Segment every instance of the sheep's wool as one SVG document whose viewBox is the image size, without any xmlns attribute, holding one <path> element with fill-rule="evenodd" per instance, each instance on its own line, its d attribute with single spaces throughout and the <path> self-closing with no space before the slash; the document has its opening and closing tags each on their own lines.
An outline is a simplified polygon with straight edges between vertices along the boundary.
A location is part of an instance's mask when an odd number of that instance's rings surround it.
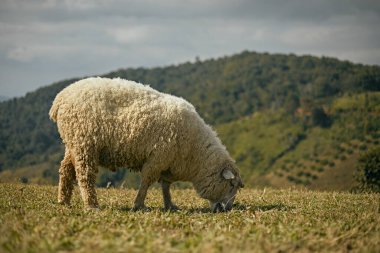
<svg viewBox="0 0 380 253">
<path fill-rule="evenodd" d="M 142 180 L 158 181 L 161 177 L 170 182 L 181 180 L 193 182 L 198 192 L 204 197 L 210 199 L 222 193 L 223 183 L 218 187 L 210 188 L 213 180 L 221 181 L 217 178 L 207 177 L 227 166 L 231 168 L 235 174 L 239 174 L 237 168 L 227 165 L 233 163 L 227 151 L 220 141 L 216 134 L 199 116 L 193 106 L 184 99 L 156 91 L 148 86 L 127 80 L 102 78 L 97 77 L 84 79 L 74 83 L 62 90 L 56 97 L 49 113 L 52 120 L 57 122 L 58 130 L 66 148 L 65 157 L 61 164 L 60 174 L 62 178 L 62 185 L 72 185 L 65 182 L 65 176 L 77 179 L 80 187 L 83 199 L 91 204 L 91 198 L 96 198 L 95 191 L 88 193 L 85 188 L 93 187 L 98 165 L 114 170 L 121 167 L 142 171 Z M 71 194 L 71 189 L 63 190 L 62 195 Z M 97 205 L 96 200 L 92 205 Z"/>
</svg>

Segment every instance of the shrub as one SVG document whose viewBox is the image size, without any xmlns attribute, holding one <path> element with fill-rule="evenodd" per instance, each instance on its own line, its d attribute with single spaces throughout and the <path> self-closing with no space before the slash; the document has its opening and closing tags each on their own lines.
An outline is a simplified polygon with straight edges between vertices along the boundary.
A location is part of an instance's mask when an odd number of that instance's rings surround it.
<svg viewBox="0 0 380 253">
<path fill-rule="evenodd" d="M 367 150 L 367 145 L 363 144 L 362 143 L 359 147 L 360 150 L 362 151 Z"/>
<path fill-rule="evenodd" d="M 318 167 L 317 170 L 319 172 L 323 172 L 324 170 L 324 168 L 322 167 Z"/>
<path fill-rule="evenodd" d="M 289 175 L 290 176 L 287 176 L 288 181 L 292 182 L 296 180 L 295 179 L 294 177 Z"/>
<path fill-rule="evenodd" d="M 320 126 L 324 128 L 327 128 L 331 126 L 332 122 L 332 121 L 326 113 L 322 107 L 316 107 L 312 109 L 311 113 L 311 117 L 312 125 L 315 126 Z"/>
<path fill-rule="evenodd" d="M 302 180 L 296 177 L 290 175 L 288 176 L 287 177 L 288 181 L 292 182 L 296 184 L 302 184 L 303 182 Z"/>
<path fill-rule="evenodd" d="M 20 178 L 20 182 L 24 184 L 27 184 L 29 180 L 28 179 L 27 177 L 23 176 Z"/>
<path fill-rule="evenodd" d="M 306 177 L 311 177 L 312 174 L 309 172 L 305 172 L 304 175 Z"/>
<path fill-rule="evenodd" d="M 330 162 L 326 159 L 322 160 L 321 159 L 321 164 L 324 165 L 328 165 L 329 163 Z"/>
<path fill-rule="evenodd" d="M 289 172 L 290 171 L 288 167 L 284 165 L 282 168 L 283 171 Z"/>
<path fill-rule="evenodd" d="M 377 147 L 368 151 L 360 156 L 357 168 L 357 179 L 359 183 L 359 187 L 363 190 L 367 190 L 371 191 L 380 192 L 380 147 Z"/>
</svg>

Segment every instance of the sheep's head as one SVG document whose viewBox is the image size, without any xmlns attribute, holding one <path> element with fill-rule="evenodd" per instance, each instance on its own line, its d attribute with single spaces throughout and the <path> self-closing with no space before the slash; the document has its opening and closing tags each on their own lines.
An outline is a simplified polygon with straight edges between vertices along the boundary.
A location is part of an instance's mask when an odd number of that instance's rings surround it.
<svg viewBox="0 0 380 253">
<path fill-rule="evenodd" d="M 234 201 L 238 190 L 244 187 L 243 183 L 238 170 L 234 162 L 230 161 L 223 164 L 223 167 L 219 168 L 209 176 L 210 177 L 205 179 L 205 184 L 200 192 L 201 197 L 209 200 L 211 209 L 214 212 L 222 212 L 231 210 Z"/>
<path fill-rule="evenodd" d="M 238 190 L 244 187 L 244 185 L 241 179 L 239 174 L 235 172 L 235 173 L 231 170 L 227 168 L 221 172 L 222 181 L 223 180 L 226 182 L 221 183 L 222 189 L 218 199 L 210 200 L 210 206 L 212 211 L 215 212 L 219 212 L 230 211 L 232 207 L 234 201 Z"/>
</svg>

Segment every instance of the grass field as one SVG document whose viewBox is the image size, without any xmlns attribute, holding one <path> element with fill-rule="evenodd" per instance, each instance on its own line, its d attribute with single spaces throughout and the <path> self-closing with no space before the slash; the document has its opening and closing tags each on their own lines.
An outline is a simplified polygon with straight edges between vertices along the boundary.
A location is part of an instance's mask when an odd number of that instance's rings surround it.
<svg viewBox="0 0 380 253">
<path fill-rule="evenodd" d="M 136 191 L 124 189 L 98 189 L 101 211 L 84 212 L 76 188 L 71 208 L 61 206 L 56 203 L 57 187 L 16 184 L 0 184 L 0 252 L 179 252 L 380 252 L 380 231 L 379 194 L 359 194 L 305 191 L 292 189 L 284 190 L 264 190 L 244 189 L 239 194 L 232 212 L 214 214 L 209 212 L 207 202 L 197 197 L 193 190 L 173 190 L 174 201 L 183 209 L 179 212 L 171 213 L 161 211 L 162 197 L 159 189 L 150 189 L 146 204 L 151 207 L 150 211 L 131 212 L 131 208 Z"/>
</svg>

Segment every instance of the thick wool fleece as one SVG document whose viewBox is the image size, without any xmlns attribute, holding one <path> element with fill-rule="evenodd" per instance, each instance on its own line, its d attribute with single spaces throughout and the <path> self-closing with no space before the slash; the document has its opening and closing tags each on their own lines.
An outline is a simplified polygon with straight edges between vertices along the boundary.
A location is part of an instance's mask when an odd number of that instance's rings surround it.
<svg viewBox="0 0 380 253">
<path fill-rule="evenodd" d="M 225 198 L 226 192 L 231 186 L 229 182 L 221 177 L 223 169 L 229 168 L 241 184 L 239 173 L 233 161 L 215 133 L 200 117 L 192 105 L 183 99 L 159 92 L 145 85 L 121 79 L 98 78 L 83 79 L 63 89 L 56 97 L 49 113 L 52 120 L 57 122 L 58 130 L 66 148 L 65 155 L 60 168 L 59 203 L 69 203 L 74 182 L 77 178 L 84 204 L 90 207 L 98 206 L 95 189 L 95 182 L 98 165 L 114 170 L 121 167 L 127 167 L 142 173 L 141 187 L 135 202 L 135 206 L 139 207 L 143 206 L 147 188 L 155 181 L 162 180 L 169 183 L 180 180 L 193 182 L 196 189 L 202 197 L 214 201 Z"/>
</svg>

